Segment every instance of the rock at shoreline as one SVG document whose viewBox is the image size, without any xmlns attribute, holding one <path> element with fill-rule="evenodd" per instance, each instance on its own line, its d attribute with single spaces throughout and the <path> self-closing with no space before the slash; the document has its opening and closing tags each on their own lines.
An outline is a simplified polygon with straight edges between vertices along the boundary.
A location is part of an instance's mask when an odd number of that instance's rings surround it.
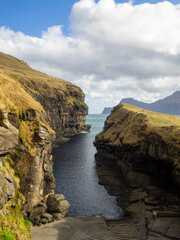
<svg viewBox="0 0 180 240">
<path fill-rule="evenodd" d="M 136 239 L 150 239 L 154 240 L 163 238 L 164 239 L 177 239 L 180 233 L 179 228 L 180 196 L 179 192 L 180 186 L 180 118 L 174 116 L 152 112 L 126 104 L 120 104 L 114 108 L 111 114 L 106 120 L 103 131 L 97 135 L 94 143 L 97 149 L 96 158 L 99 180 L 100 184 L 104 185 L 110 195 L 117 196 L 117 204 L 125 211 L 125 215 L 132 222 L 128 222 L 128 228 L 132 228 L 132 226 L 137 226 L 137 235 Z M 133 239 L 130 230 L 126 231 L 123 223 L 119 223 L 120 225 L 116 227 L 116 233 L 120 236 L 125 237 L 128 239 Z"/>
<path fill-rule="evenodd" d="M 126 104 L 120 104 L 115 107 L 110 116 L 107 119 L 103 131 L 97 135 L 94 143 L 97 149 L 96 159 L 97 163 L 98 171 L 100 175 L 106 165 L 106 168 L 116 172 L 120 177 L 119 184 L 113 185 L 111 180 L 113 179 L 106 176 L 104 184 L 109 192 L 118 196 L 118 190 L 119 192 L 118 204 L 128 213 L 137 212 L 143 195 L 144 195 L 146 208 L 150 210 L 155 209 L 165 210 L 169 203 L 169 207 L 175 211 L 174 204 L 178 207 L 180 200 L 179 192 L 180 184 L 180 117 L 152 112 Z M 103 178 L 100 177 L 102 185 L 103 183 Z"/>
<path fill-rule="evenodd" d="M 104 162 L 117 166 L 122 175 L 126 180 L 129 185 L 140 186 L 157 183 L 166 187 L 180 187 L 180 117 L 152 112 L 126 104 L 121 104 L 115 107 L 111 115 L 107 119 L 103 131 L 97 135 L 94 143 L 98 151 L 97 155 L 105 160 Z"/>
<path fill-rule="evenodd" d="M 64 199 L 59 201 L 57 195 L 52 206 L 58 210 L 50 213 L 47 208 L 47 200 L 49 196 L 54 194 L 55 184 L 55 180 L 53 175 L 52 144 L 56 135 L 67 136 L 71 136 L 90 129 L 90 125 L 86 125 L 86 116 L 88 113 L 88 108 L 84 101 L 85 96 L 83 92 L 80 88 L 69 82 L 46 75 L 31 68 L 23 62 L 11 56 L 0 52 L 0 149 L 0 215 L 3 216 L 8 213 L 9 218 L 13 219 L 13 224 L 4 217 L 0 218 L 0 239 L 2 227 L 11 228 L 11 225 L 15 225 L 13 232 L 14 235 L 18 234 L 15 229 L 19 227 L 18 216 L 22 216 L 22 211 L 25 218 L 30 220 L 36 224 L 46 223 L 64 217 L 68 214 L 68 202 Z M 20 228 L 25 229 L 22 235 L 25 239 L 29 239 L 27 227 L 22 220 Z M 17 213 L 17 219 L 13 216 Z M 8 207 L 12 204 L 14 208 Z"/>
<path fill-rule="evenodd" d="M 69 202 L 66 200 L 65 199 L 64 195 L 62 194 L 52 194 L 48 196 L 47 202 L 48 212 L 53 213 L 60 213 L 62 217 L 67 217 L 68 215 L 68 210 L 70 206 Z"/>
</svg>

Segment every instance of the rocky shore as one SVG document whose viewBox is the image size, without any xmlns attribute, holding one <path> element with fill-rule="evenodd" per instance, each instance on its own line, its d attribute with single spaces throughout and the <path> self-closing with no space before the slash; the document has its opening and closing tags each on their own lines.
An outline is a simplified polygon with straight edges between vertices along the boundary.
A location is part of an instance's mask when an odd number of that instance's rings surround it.
<svg viewBox="0 0 180 240">
<path fill-rule="evenodd" d="M 139 222 L 142 235 L 144 231 L 144 237 L 138 239 L 158 239 L 164 233 L 164 239 L 179 239 L 180 233 L 178 229 L 172 231 L 173 224 L 178 226 L 180 213 L 180 197 L 179 192 L 180 184 L 179 180 L 180 164 L 180 118 L 174 116 L 147 111 L 127 104 L 119 104 L 113 111 L 106 121 L 103 131 L 97 135 L 94 143 L 97 149 L 96 160 L 99 179 L 99 183 L 105 186 L 109 194 L 116 196 L 118 204 L 122 207 L 125 212 L 127 217 L 132 217 L 135 222 Z M 170 230 L 165 233 L 165 229 L 166 223 Z M 157 230 L 154 225 L 156 220 Z"/>
</svg>

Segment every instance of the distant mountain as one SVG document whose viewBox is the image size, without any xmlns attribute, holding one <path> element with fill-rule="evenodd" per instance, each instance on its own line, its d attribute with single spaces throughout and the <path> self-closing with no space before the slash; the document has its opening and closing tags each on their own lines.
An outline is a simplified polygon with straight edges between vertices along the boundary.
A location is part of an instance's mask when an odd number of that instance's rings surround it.
<svg viewBox="0 0 180 240">
<path fill-rule="evenodd" d="M 129 104 L 142 108 L 152 111 L 164 113 L 176 115 L 180 115 L 180 91 L 176 91 L 171 95 L 163 99 L 158 100 L 152 103 L 146 103 L 139 101 L 136 100 L 132 98 L 125 98 L 121 100 L 121 103 L 125 103 Z M 113 108 L 105 108 L 103 112 L 101 113 L 104 114 L 110 114 Z M 104 112 L 105 110 L 105 113 Z"/>
<path fill-rule="evenodd" d="M 133 105 L 141 108 L 148 109 L 149 109 L 150 105 L 150 104 L 135 100 L 136 99 L 130 98 L 125 98 L 123 99 L 122 99 L 120 103 L 125 103 Z"/>
<path fill-rule="evenodd" d="M 113 107 L 105 107 L 102 113 L 100 114 L 110 114 L 113 109 Z"/>
<path fill-rule="evenodd" d="M 149 110 L 157 112 L 165 113 L 170 114 L 176 115 L 180 115 L 180 91 L 176 91 L 176 92 L 169 96 L 163 99 L 161 99 L 150 104 L 138 101 L 132 98 L 126 98 L 121 100 L 121 103 L 126 103 L 143 108 Z"/>
</svg>

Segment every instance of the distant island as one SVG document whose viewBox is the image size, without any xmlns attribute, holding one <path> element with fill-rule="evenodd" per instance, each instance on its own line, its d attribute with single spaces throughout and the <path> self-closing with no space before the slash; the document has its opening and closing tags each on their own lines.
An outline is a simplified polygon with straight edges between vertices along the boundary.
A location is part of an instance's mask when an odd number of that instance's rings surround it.
<svg viewBox="0 0 180 240">
<path fill-rule="evenodd" d="M 180 91 L 176 91 L 171 95 L 163 99 L 160 99 L 152 103 L 146 103 L 139 101 L 136 100 L 132 98 L 126 98 L 122 99 L 120 103 L 125 103 L 129 104 L 142 108 L 152 111 L 159 112 L 163 113 L 176 115 L 180 115 Z M 110 114 L 113 109 L 113 107 L 105 107 L 102 113 L 103 114 Z"/>
</svg>

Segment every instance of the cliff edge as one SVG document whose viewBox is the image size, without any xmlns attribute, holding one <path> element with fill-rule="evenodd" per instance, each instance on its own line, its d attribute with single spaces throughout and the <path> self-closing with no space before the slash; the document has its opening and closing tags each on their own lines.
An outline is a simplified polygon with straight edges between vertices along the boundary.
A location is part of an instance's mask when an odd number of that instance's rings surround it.
<svg viewBox="0 0 180 240">
<path fill-rule="evenodd" d="M 117 172 L 121 179 L 121 184 L 124 187 L 119 187 L 119 204 L 123 207 L 126 212 L 133 211 L 130 207 L 131 204 L 137 202 L 140 198 L 137 199 L 137 190 L 140 189 L 146 192 L 144 194 L 148 195 L 151 200 L 148 199 L 149 207 L 154 200 L 152 200 L 152 196 L 156 197 L 156 204 L 152 206 L 158 206 L 157 199 L 162 201 L 162 206 L 165 201 L 167 205 L 174 201 L 174 205 L 178 205 L 179 197 L 178 199 L 180 184 L 180 118 L 172 115 L 164 114 L 153 112 L 127 104 L 120 104 L 114 108 L 110 116 L 107 117 L 103 131 L 97 135 L 94 143 L 97 149 L 96 159 L 98 168 L 105 165 Z M 176 194 L 170 197 L 169 193 Z M 161 191 L 167 192 L 163 195 Z"/>
<path fill-rule="evenodd" d="M 90 126 L 87 126 L 85 122 L 88 111 L 88 107 L 84 101 L 85 96 L 83 92 L 80 88 L 73 84 L 67 81 L 46 75 L 29 67 L 25 62 L 0 52 L 0 69 L 11 78 L 17 82 L 21 84 L 25 91 L 35 100 L 41 104 L 45 111 L 47 116 L 46 120 L 50 126 L 56 133 L 58 135 L 73 135 L 85 130 L 89 130 Z"/>
<path fill-rule="evenodd" d="M 69 205 L 62 194 L 54 195 L 55 181 L 53 174 L 53 164 L 51 152 L 52 148 L 52 143 L 57 135 L 72 135 L 91 128 L 85 122 L 88 111 L 88 107 L 84 102 L 84 94 L 81 89 L 66 81 L 51 77 L 47 75 L 31 69 L 26 63 L 6 54 L 0 53 L 0 239 L 29 239 L 30 235 L 28 230 L 31 224 L 28 220 L 35 224 L 46 223 L 67 216 Z"/>
</svg>

